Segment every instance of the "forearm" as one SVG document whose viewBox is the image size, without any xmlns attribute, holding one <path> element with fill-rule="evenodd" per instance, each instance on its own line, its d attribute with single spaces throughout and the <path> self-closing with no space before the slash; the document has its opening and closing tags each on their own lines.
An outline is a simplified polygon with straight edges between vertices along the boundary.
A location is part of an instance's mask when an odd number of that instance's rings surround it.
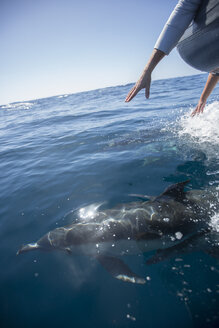
<svg viewBox="0 0 219 328">
<path fill-rule="evenodd" d="M 207 99 L 213 90 L 219 80 L 219 76 L 211 74 L 212 73 L 209 73 L 208 78 L 202 93 L 200 99 L 201 101 L 205 101 L 206 103 Z"/>
<path fill-rule="evenodd" d="M 147 71 L 150 73 L 152 73 L 152 72 L 159 62 L 164 58 L 165 54 L 163 51 L 156 49 L 154 49 L 151 56 L 148 61 L 144 69 L 144 72 Z"/>
</svg>

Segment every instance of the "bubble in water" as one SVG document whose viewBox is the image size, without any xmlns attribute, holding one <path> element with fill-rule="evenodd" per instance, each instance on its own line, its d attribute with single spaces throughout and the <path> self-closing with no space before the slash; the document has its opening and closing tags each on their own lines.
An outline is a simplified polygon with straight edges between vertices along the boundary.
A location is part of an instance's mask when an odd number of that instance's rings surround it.
<svg viewBox="0 0 219 328">
<path fill-rule="evenodd" d="M 180 232 L 176 232 L 175 235 L 178 240 L 182 238 L 183 236 L 184 235 Z"/>
<path fill-rule="evenodd" d="M 136 318 L 135 317 L 130 315 L 131 314 L 127 314 L 126 316 L 128 320 L 129 319 L 133 321 L 136 321 Z"/>
<path fill-rule="evenodd" d="M 185 264 L 184 267 L 186 268 L 190 268 L 192 266 L 188 264 Z"/>
</svg>

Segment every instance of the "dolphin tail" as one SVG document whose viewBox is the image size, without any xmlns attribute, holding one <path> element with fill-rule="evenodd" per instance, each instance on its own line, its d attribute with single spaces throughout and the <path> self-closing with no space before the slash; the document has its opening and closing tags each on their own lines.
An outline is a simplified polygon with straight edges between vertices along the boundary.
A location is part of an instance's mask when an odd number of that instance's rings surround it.
<svg viewBox="0 0 219 328">
<path fill-rule="evenodd" d="M 145 284 L 146 280 L 143 278 L 132 272 L 130 268 L 120 259 L 115 257 L 109 256 L 104 256 L 102 255 L 97 257 L 97 258 L 100 263 L 114 278 L 128 282 L 140 284 Z"/>
<path fill-rule="evenodd" d="M 206 231 L 202 231 L 196 235 L 191 236 L 187 239 L 178 244 L 168 248 L 164 249 L 158 249 L 155 254 L 146 261 L 146 264 L 150 265 L 153 264 L 169 259 L 180 254 L 188 253 L 198 251 L 200 250 L 200 245 L 198 244 L 198 240 L 204 236 L 206 235 Z"/>
<path fill-rule="evenodd" d="M 171 247 L 171 250 L 170 248 L 162 250 L 160 249 L 156 251 L 155 255 L 154 255 L 147 260 L 146 263 L 148 265 L 155 264 L 162 261 L 169 259 L 174 256 L 176 256 L 178 251 L 179 251 L 177 247 L 173 246 L 175 247 Z"/>
<path fill-rule="evenodd" d="M 36 243 L 32 243 L 24 245 L 17 251 L 16 255 L 18 255 L 22 253 L 30 251 L 39 249 L 41 247 Z"/>
</svg>

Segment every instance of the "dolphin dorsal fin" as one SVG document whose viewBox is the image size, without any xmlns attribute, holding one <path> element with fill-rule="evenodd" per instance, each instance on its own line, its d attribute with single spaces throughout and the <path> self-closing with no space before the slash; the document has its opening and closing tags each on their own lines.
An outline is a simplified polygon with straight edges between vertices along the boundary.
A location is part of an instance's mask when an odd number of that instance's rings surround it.
<svg viewBox="0 0 219 328">
<path fill-rule="evenodd" d="M 190 181 L 191 180 L 188 180 L 181 182 L 171 185 L 164 190 L 164 191 L 159 197 L 163 196 L 167 196 L 172 197 L 176 199 L 180 199 L 184 198 L 185 194 L 184 189 L 185 185 L 189 183 Z"/>
</svg>

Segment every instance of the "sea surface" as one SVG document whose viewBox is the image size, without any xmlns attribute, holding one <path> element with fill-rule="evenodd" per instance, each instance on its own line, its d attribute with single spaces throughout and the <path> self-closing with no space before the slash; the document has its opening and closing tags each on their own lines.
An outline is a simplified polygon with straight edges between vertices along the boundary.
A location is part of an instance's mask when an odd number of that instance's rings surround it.
<svg viewBox="0 0 219 328">
<path fill-rule="evenodd" d="M 146 265 L 146 259 L 154 253 L 126 257 L 125 261 L 135 272 L 148 279 L 145 285 L 132 284 L 115 279 L 95 260 L 83 255 L 69 255 L 64 252 L 31 252 L 15 256 L 22 244 L 34 242 L 50 230 L 72 222 L 74 211 L 95 204 L 104 204 L 106 208 L 135 200 L 131 194 L 159 195 L 167 186 L 190 178 L 189 189 L 219 188 L 219 85 L 215 88 L 202 115 L 191 118 L 190 113 L 195 107 L 207 78 L 206 74 L 155 81 L 152 83 L 150 100 L 145 100 L 143 91 L 128 104 L 124 100 L 132 84 L 79 93 L 15 103 L 0 106 L 0 261 L 0 328 L 12 328 L 105 327 L 162 328 L 219 327 L 219 268 L 217 259 L 201 252 L 180 255 L 154 265 Z M 215 213 L 211 223 L 213 229 L 219 234 L 219 213 Z"/>
</svg>

